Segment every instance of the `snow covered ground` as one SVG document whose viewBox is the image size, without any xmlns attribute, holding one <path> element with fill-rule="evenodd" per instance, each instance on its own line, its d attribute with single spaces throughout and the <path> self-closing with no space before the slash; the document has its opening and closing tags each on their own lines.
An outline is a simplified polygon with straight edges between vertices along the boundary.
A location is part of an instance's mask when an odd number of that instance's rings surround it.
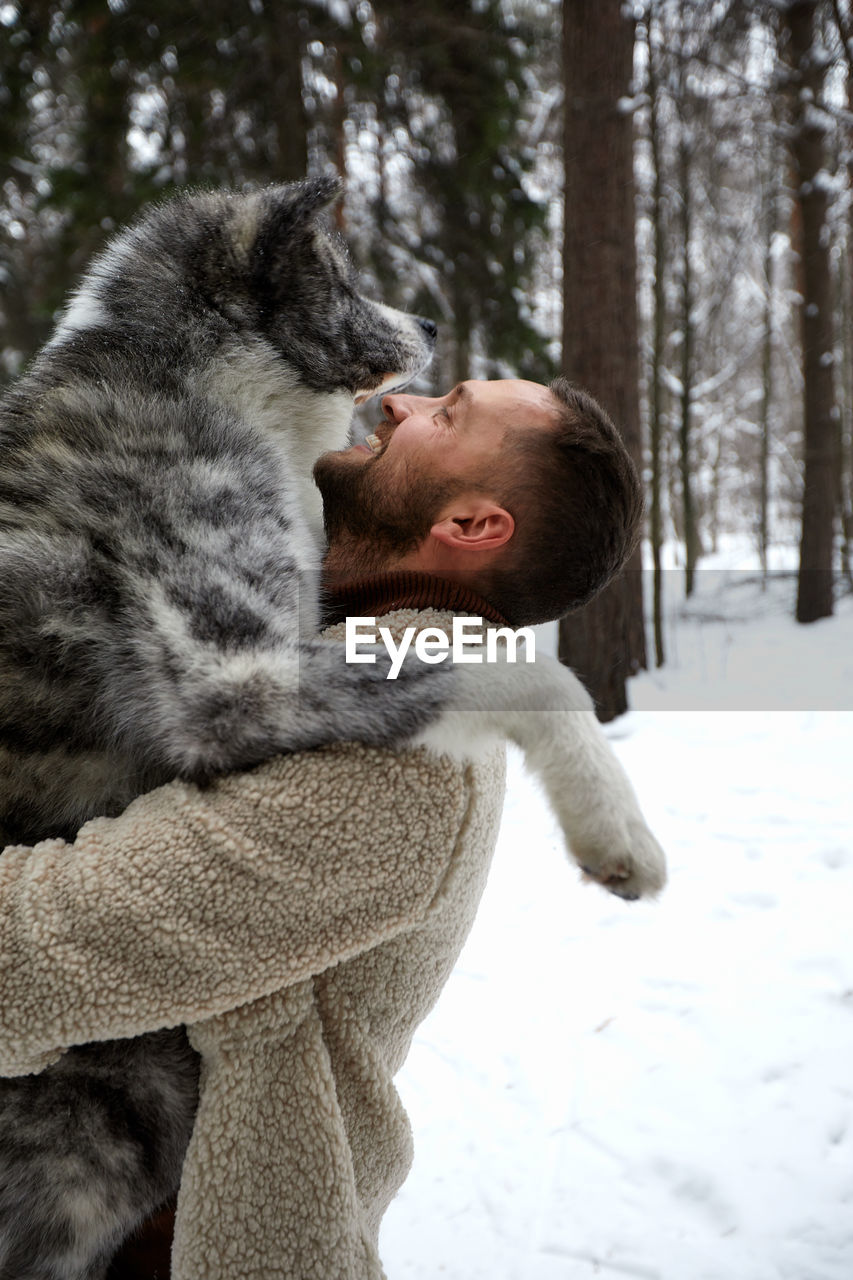
<svg viewBox="0 0 853 1280">
<path fill-rule="evenodd" d="M 853 1267 L 853 597 L 840 600 L 835 617 L 803 629 L 791 621 L 794 581 L 778 575 L 764 593 L 742 561 L 734 574 L 701 574 L 697 601 L 668 607 L 669 667 L 631 682 L 632 711 L 607 729 L 670 860 L 671 885 L 657 904 L 626 904 L 579 882 L 539 795 L 515 756 L 496 861 L 474 931 L 433 1016 L 423 1025 L 398 1083 L 415 1131 L 416 1162 L 383 1227 L 382 1254 L 390 1280 L 584 1280 L 591 1276 L 676 1280 L 852 1280 Z"/>
</svg>

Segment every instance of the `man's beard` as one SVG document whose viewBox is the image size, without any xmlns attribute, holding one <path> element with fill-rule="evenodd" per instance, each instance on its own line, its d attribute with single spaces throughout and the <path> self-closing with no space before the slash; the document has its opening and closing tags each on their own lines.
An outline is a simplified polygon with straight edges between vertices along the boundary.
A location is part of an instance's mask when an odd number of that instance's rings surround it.
<svg viewBox="0 0 853 1280">
<path fill-rule="evenodd" d="M 414 467 L 407 465 L 401 478 L 381 466 L 382 457 L 357 463 L 343 453 L 327 452 L 320 457 L 314 467 L 314 479 L 323 497 L 324 525 L 333 565 L 343 564 L 349 577 L 388 571 L 405 556 L 416 549 L 429 533 L 443 504 L 453 497 L 460 485 L 449 480 L 437 480 L 418 474 Z"/>
</svg>

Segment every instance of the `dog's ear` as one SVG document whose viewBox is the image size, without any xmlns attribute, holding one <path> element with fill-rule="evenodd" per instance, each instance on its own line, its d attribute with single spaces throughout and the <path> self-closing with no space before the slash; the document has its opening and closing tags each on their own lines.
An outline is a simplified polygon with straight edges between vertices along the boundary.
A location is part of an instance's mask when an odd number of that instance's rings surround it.
<svg viewBox="0 0 853 1280">
<path fill-rule="evenodd" d="M 317 232 L 316 221 L 319 214 L 341 195 L 344 184 L 336 174 L 265 188 L 263 194 L 262 212 L 257 225 L 250 267 L 250 286 L 252 294 L 270 314 L 279 312 L 285 301 L 280 289 L 286 285 L 287 306 L 294 305 L 297 291 L 309 286 L 314 290 L 328 275 L 327 271 L 316 274 L 315 267 Z"/>
<path fill-rule="evenodd" d="M 277 189 L 281 194 L 282 206 L 287 208 L 289 220 L 293 230 L 314 220 L 317 214 L 337 200 L 343 192 L 343 184 L 339 175 L 331 173 L 323 176 L 285 185 Z"/>
<path fill-rule="evenodd" d="M 311 240 L 315 233 L 314 224 L 318 215 L 342 194 L 344 184 L 335 173 L 320 177 L 267 187 L 262 192 L 264 210 L 257 229 L 255 252 L 261 263 L 261 270 L 272 271 L 283 257 L 288 257 L 295 244 L 303 244 Z"/>
</svg>

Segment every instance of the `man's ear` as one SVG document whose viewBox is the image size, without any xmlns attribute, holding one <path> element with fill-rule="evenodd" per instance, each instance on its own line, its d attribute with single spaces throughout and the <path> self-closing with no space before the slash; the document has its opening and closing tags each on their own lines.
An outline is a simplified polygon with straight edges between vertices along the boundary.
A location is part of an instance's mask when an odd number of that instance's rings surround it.
<svg viewBox="0 0 853 1280">
<path fill-rule="evenodd" d="M 508 542 L 514 534 L 515 526 L 514 518 L 508 511 L 491 500 L 479 495 L 455 500 L 451 509 L 434 524 L 430 531 L 432 537 L 453 551 L 466 552 L 495 551 Z"/>
</svg>

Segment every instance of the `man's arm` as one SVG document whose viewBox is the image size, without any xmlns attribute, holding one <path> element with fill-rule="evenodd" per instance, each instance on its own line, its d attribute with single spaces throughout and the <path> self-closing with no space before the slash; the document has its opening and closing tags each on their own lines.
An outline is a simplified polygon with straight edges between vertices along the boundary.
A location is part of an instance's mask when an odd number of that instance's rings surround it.
<svg viewBox="0 0 853 1280">
<path fill-rule="evenodd" d="M 278 758 L 249 773 L 230 776 L 205 789 L 175 782 L 136 800 L 121 817 L 87 822 L 73 844 L 51 839 L 31 849 L 13 846 L 0 859 L 0 1073 L 14 1075 L 38 1071 L 71 1044 L 130 1036 L 162 1027 L 200 1021 L 304 979 L 397 933 L 429 908 L 448 866 L 466 806 L 465 786 L 455 765 L 422 751 L 399 754 L 344 743 L 319 751 Z"/>
</svg>

